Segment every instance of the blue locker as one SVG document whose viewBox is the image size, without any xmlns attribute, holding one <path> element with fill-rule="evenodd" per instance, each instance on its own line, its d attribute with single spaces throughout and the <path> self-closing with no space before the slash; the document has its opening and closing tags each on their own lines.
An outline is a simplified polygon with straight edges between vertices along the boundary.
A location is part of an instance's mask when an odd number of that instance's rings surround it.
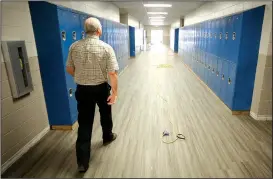
<svg viewBox="0 0 273 179">
<path fill-rule="evenodd" d="M 129 27 L 129 32 L 130 46 L 130 55 L 131 57 L 135 57 L 135 28 L 130 26 Z"/>
<path fill-rule="evenodd" d="M 232 29 L 230 43 L 230 61 L 237 63 L 238 55 L 239 57 L 240 41 L 242 28 L 241 23 L 242 25 L 243 14 L 241 13 L 239 14 L 237 14 L 232 17 Z"/>
<path fill-rule="evenodd" d="M 49 120 L 50 125 L 73 125 L 77 118 L 76 101 L 74 95 L 76 85 L 74 83 L 72 78 L 65 73 L 65 68 L 66 60 L 69 48 L 72 43 L 80 38 L 82 29 L 81 24 L 80 15 L 73 11 L 65 8 L 61 8 L 55 5 L 45 2 L 29 2 L 31 16 L 38 55 L 43 87 Z M 50 36 L 44 35 L 46 34 L 50 34 Z"/>
<path fill-rule="evenodd" d="M 220 25 L 220 19 L 216 19 L 215 26 L 215 35 L 214 40 L 215 38 L 215 46 L 214 44 L 215 48 L 215 55 L 219 57 L 220 57 L 220 37 L 219 39 L 221 30 Z"/>
<path fill-rule="evenodd" d="M 233 101 L 234 93 L 234 89 L 235 85 L 234 87 L 236 76 L 236 64 L 234 62 L 230 62 L 229 60 L 228 65 L 228 73 L 227 84 L 228 82 L 226 94 L 225 98 L 226 96 L 226 100 L 227 106 L 231 109 L 233 109 Z"/>
<path fill-rule="evenodd" d="M 75 95 L 76 85 L 72 77 L 65 72 L 65 67 L 69 48 L 73 42 L 85 38 L 84 29 L 84 20 L 92 15 L 87 14 L 62 7 L 47 2 L 37 1 L 30 1 L 29 4 L 30 12 L 33 25 L 33 29 L 39 58 L 39 62 L 47 110 L 50 125 L 73 125 L 77 119 L 77 111 Z M 110 21 L 99 18 L 101 22 L 103 30 L 102 40 L 106 42 L 108 41 L 107 36 L 108 34 Z M 123 50 L 128 52 L 128 42 L 123 44 Z M 128 41 L 128 34 L 124 40 L 124 41 Z M 116 41 L 114 41 L 115 46 L 116 48 Z M 127 30 L 124 34 L 129 32 Z M 119 22 L 115 25 L 118 26 Z M 44 35 L 49 34 L 51 35 Z"/>
<path fill-rule="evenodd" d="M 222 78 L 223 70 L 222 65 L 222 61 L 220 57 L 217 57 L 217 68 L 215 78 L 215 90 L 216 88 L 215 92 L 218 97 L 220 97 L 221 83 L 222 79 L 220 78 Z"/>
<path fill-rule="evenodd" d="M 178 46 L 179 42 L 178 44 L 179 40 L 179 28 L 177 28 L 176 30 L 175 28 L 174 39 L 174 52 L 177 53 L 178 53 L 178 49 L 179 47 Z"/>
<path fill-rule="evenodd" d="M 221 58 L 222 66 L 221 80 L 220 87 L 220 96 L 219 96 L 223 102 L 227 105 L 226 96 L 227 90 L 227 86 L 228 70 L 229 66 L 228 68 L 228 61 Z"/>
</svg>

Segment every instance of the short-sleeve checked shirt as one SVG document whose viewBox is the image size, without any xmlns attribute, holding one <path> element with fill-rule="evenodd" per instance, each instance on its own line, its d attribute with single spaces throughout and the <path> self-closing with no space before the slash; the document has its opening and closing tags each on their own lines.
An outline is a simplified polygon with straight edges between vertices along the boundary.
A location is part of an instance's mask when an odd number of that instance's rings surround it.
<svg viewBox="0 0 273 179">
<path fill-rule="evenodd" d="M 119 69 L 115 54 L 113 48 L 109 45 L 100 40 L 97 36 L 87 36 L 86 38 L 78 41 L 72 44 L 70 48 L 67 60 L 66 66 L 70 67 L 74 67 L 75 70 L 74 75 L 74 80 L 76 84 L 83 85 L 98 85 L 108 81 L 107 72 L 111 72 L 118 71 Z"/>
</svg>

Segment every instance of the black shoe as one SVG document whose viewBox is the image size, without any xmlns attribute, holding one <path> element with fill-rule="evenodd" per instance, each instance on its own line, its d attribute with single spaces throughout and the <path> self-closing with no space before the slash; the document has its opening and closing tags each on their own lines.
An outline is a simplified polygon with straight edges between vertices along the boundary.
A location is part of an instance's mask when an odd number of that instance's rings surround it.
<svg viewBox="0 0 273 179">
<path fill-rule="evenodd" d="M 89 166 L 87 166 L 79 165 L 78 168 L 78 172 L 83 173 L 84 173 L 88 170 Z"/>
<path fill-rule="evenodd" d="M 112 134 L 112 138 L 109 140 L 103 140 L 103 145 L 105 146 L 109 144 L 114 141 L 117 137 L 117 134 L 113 133 Z"/>
</svg>

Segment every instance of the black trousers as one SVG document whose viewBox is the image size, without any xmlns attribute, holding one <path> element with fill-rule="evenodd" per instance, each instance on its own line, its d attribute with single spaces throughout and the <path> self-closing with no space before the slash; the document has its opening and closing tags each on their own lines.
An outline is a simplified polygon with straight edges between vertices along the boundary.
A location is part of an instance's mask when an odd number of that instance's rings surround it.
<svg viewBox="0 0 273 179">
<path fill-rule="evenodd" d="M 78 115 L 78 122 L 79 126 L 78 131 L 78 137 L 76 143 L 76 152 L 78 165 L 82 165 L 87 166 L 90 159 L 92 130 L 93 126 L 95 109 L 96 103 L 99 107 L 99 110 L 101 119 L 100 120 L 102 128 L 103 134 L 103 140 L 109 140 L 112 136 L 112 129 L 113 125 L 112 121 L 111 106 L 107 104 L 107 99 L 110 94 L 110 87 L 107 82 L 102 84 L 94 86 L 88 86 L 78 85 L 75 95 L 77 101 Z"/>
</svg>

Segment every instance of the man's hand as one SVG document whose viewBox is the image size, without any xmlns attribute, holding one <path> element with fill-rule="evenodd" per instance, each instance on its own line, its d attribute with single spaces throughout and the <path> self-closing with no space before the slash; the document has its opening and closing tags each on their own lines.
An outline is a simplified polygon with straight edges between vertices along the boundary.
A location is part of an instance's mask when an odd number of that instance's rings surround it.
<svg viewBox="0 0 273 179">
<path fill-rule="evenodd" d="M 112 105 L 116 103 L 117 97 L 115 94 L 111 94 L 108 98 L 107 100 L 108 104 L 108 105 Z"/>
</svg>

